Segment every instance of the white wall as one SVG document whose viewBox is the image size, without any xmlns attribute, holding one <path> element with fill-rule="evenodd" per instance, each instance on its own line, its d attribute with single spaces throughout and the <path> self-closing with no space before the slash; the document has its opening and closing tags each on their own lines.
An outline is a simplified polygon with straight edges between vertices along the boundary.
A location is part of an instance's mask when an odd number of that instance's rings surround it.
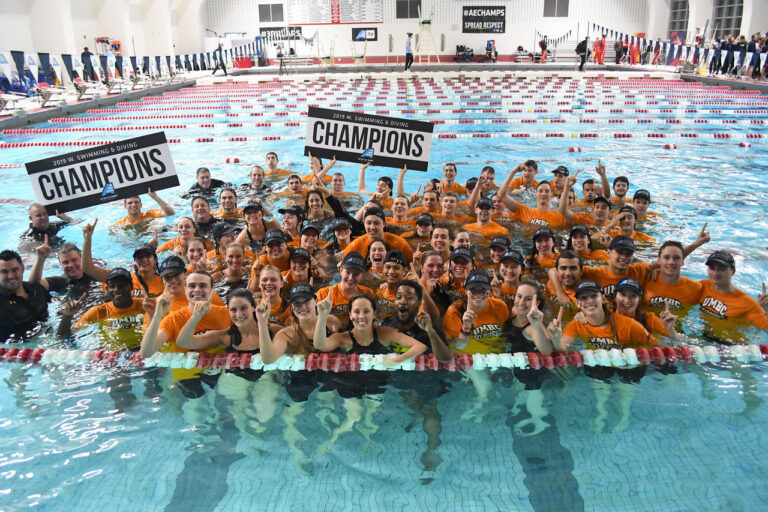
<svg viewBox="0 0 768 512">
<path fill-rule="evenodd" d="M 23 51 L 34 48 L 34 44 L 30 29 L 29 19 L 30 3 L 28 0 L 0 0 L 0 47 L 4 50 L 18 50 Z"/>
<path fill-rule="evenodd" d="M 765 0 L 744 0 L 741 34 L 747 35 L 748 40 L 750 35 L 756 32 L 760 32 L 764 34 L 768 29 L 768 5 Z"/>
<path fill-rule="evenodd" d="M 90 50 L 95 53 L 95 38 L 106 35 L 99 32 L 99 27 L 97 19 L 97 3 L 93 0 L 75 0 L 71 2 L 71 14 L 72 24 L 75 41 L 74 41 L 77 51 L 82 51 L 83 47 L 87 46 Z"/>
<path fill-rule="evenodd" d="M 181 55 L 199 52 L 203 47 L 203 39 L 205 34 L 202 14 L 203 0 L 175 0 L 172 15 L 173 20 L 172 29 L 173 36 L 176 46 L 176 55 Z"/>
</svg>

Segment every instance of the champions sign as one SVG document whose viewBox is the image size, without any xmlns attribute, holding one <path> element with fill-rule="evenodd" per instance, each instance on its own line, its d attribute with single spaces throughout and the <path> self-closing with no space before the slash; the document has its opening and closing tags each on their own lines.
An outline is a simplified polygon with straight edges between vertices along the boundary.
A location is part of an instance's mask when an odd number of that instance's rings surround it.
<svg viewBox="0 0 768 512">
<path fill-rule="evenodd" d="M 404 164 L 411 170 L 427 171 L 433 128 L 433 124 L 428 122 L 400 119 L 373 115 L 309 107 L 308 113 L 305 155 L 310 153 L 315 156 L 359 163 L 371 163 L 379 166 L 401 168 Z"/>
<path fill-rule="evenodd" d="M 178 186 L 179 182 L 164 132 L 152 134 L 32 162 L 25 164 L 37 201 L 52 215 L 55 211 L 66 212 L 146 193 L 148 189 L 159 190 Z"/>
</svg>

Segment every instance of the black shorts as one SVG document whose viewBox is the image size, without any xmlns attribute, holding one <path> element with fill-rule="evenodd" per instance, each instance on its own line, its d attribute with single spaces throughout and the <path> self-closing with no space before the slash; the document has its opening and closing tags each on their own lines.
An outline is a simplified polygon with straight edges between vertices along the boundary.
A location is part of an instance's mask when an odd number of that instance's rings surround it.
<svg viewBox="0 0 768 512">
<path fill-rule="evenodd" d="M 313 391 L 317 388 L 320 383 L 321 372 L 302 370 L 301 371 L 283 372 L 284 384 L 286 390 L 293 402 L 305 402 Z"/>
<path fill-rule="evenodd" d="M 322 379 L 323 384 L 322 391 L 329 391 L 336 390 L 342 398 L 361 398 L 367 394 L 380 394 L 384 392 L 389 380 L 389 371 L 372 370 L 370 371 L 348 372 L 338 372 L 340 373 L 328 372 L 323 374 Z"/>
<path fill-rule="evenodd" d="M 203 384 L 207 384 L 212 389 L 214 388 L 219 378 L 220 374 L 212 374 L 200 373 L 198 377 L 180 380 L 176 382 L 183 396 L 190 399 L 202 397 L 205 393 L 205 389 L 203 388 Z"/>
<path fill-rule="evenodd" d="M 591 378 L 601 380 L 606 382 L 610 380 L 613 376 L 617 376 L 622 382 L 634 384 L 640 382 L 641 378 L 645 375 L 647 367 L 645 366 L 640 366 L 629 369 L 623 369 L 611 367 L 599 366 L 589 367 L 591 366 L 584 366 L 584 373 Z"/>
<path fill-rule="evenodd" d="M 451 373 L 458 374 L 458 372 L 450 372 L 443 370 L 437 371 L 425 371 L 421 372 L 411 371 L 394 371 L 390 376 L 389 384 L 394 388 L 402 390 L 412 390 L 416 392 L 421 400 L 425 402 L 429 402 L 435 400 L 452 389 L 452 378 Z"/>
</svg>

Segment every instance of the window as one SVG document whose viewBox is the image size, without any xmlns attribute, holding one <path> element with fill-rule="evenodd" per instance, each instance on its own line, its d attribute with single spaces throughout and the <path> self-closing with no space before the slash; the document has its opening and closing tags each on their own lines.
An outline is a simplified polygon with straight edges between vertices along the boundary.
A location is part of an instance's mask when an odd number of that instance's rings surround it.
<svg viewBox="0 0 768 512">
<path fill-rule="evenodd" d="M 689 4 L 688 0 L 672 0 L 670 3 L 670 14 L 668 30 L 670 38 L 673 32 L 682 33 L 686 33 L 688 24 L 689 12 Z"/>
<path fill-rule="evenodd" d="M 280 22 L 284 22 L 283 11 L 283 4 L 259 4 L 259 20 L 261 23 Z"/>
<path fill-rule="evenodd" d="M 713 7 L 713 26 L 716 27 L 713 37 L 720 39 L 729 34 L 737 38 L 740 33 L 742 21 L 743 4 L 743 0 L 715 0 Z"/>
<path fill-rule="evenodd" d="M 544 17 L 568 17 L 569 0 L 544 0 Z"/>
<path fill-rule="evenodd" d="M 400 19 L 415 18 L 419 18 L 419 12 L 421 5 L 421 0 L 396 0 L 396 18 Z"/>
</svg>

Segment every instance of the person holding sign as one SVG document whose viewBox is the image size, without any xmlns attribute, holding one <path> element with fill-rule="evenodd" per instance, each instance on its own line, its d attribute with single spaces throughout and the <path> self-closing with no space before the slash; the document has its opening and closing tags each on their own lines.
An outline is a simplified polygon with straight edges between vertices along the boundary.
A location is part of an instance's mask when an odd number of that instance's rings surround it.
<svg viewBox="0 0 768 512">
<path fill-rule="evenodd" d="M 166 203 L 155 193 L 149 188 L 147 193 L 160 207 L 160 209 L 153 209 L 142 211 L 142 202 L 139 196 L 124 198 L 124 206 L 127 213 L 126 217 L 116 222 L 116 226 L 125 227 L 140 223 L 149 219 L 158 218 L 165 216 L 171 216 L 175 214 L 175 210 L 171 206 Z"/>
<path fill-rule="evenodd" d="M 28 230 L 20 237 L 22 241 L 28 241 L 43 242 L 47 235 L 50 245 L 58 245 L 65 241 L 57 236 L 57 233 L 67 225 L 71 223 L 76 223 L 80 221 L 79 219 L 74 219 L 63 213 L 56 212 L 56 216 L 62 220 L 55 222 L 51 222 L 46 209 L 42 204 L 34 203 L 28 207 L 28 217 L 30 221 Z"/>
</svg>

